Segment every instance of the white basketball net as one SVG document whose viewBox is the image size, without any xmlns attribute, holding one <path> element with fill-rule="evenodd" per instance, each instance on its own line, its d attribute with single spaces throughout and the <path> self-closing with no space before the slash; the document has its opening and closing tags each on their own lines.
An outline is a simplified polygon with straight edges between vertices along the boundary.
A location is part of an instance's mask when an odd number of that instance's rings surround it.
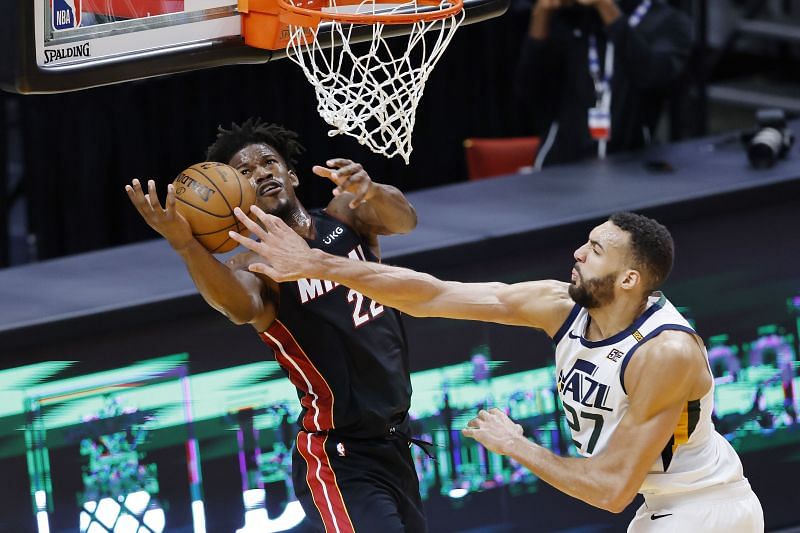
<svg viewBox="0 0 800 533">
<path fill-rule="evenodd" d="M 317 39 L 318 28 L 310 28 L 314 35 L 314 41 L 308 44 L 303 27 L 289 25 L 288 57 L 300 66 L 309 82 L 314 86 L 320 115 L 333 129 L 328 132 L 330 136 L 341 134 L 352 136 L 375 152 L 390 158 L 400 154 L 408 165 L 412 150 L 411 137 L 415 122 L 415 113 L 429 75 L 447 47 L 465 16 L 462 11 L 440 20 L 414 22 L 405 47 L 399 46 L 392 52 L 383 34 L 388 25 L 381 23 L 372 25 L 372 42 L 353 45 L 351 39 L 354 25 L 331 20 L 324 25 L 331 28 L 331 44 L 320 44 Z M 424 7 L 412 1 L 401 4 L 393 4 L 388 11 L 385 5 L 379 5 L 381 14 L 396 12 L 415 12 Z M 364 0 L 359 6 L 347 6 L 348 12 L 374 15 L 376 6 L 373 0 Z M 438 9 L 450 7 L 445 0 Z M 332 9 L 336 9 L 335 0 L 330 0 Z"/>
</svg>

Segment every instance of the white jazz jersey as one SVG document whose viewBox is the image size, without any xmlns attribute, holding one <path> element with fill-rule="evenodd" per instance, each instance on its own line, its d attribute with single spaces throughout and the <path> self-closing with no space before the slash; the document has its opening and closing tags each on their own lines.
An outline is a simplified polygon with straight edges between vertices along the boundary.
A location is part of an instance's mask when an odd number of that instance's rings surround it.
<svg viewBox="0 0 800 533">
<path fill-rule="evenodd" d="M 627 329 L 605 340 L 591 341 L 584 338 L 590 319 L 588 311 L 576 305 L 555 337 L 558 389 L 575 446 L 581 455 L 590 456 L 603 450 L 629 407 L 629 400 L 623 382 L 625 369 L 639 347 L 665 330 L 678 330 L 697 336 L 686 320 L 660 292 L 649 297 L 646 311 Z M 694 490 L 744 479 L 740 459 L 727 441 L 715 431 L 711 418 L 714 394 L 713 383 L 711 389 L 701 398 L 687 403 L 671 438 L 650 470 L 639 492 L 646 495 L 668 494 Z"/>
</svg>

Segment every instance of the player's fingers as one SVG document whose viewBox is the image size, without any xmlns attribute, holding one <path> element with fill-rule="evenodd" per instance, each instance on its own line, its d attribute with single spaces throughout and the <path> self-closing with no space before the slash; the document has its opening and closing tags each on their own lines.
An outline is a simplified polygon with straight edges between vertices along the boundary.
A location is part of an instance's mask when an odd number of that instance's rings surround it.
<svg viewBox="0 0 800 533">
<path fill-rule="evenodd" d="M 360 163 L 352 163 L 337 170 L 334 175 L 341 179 L 338 188 L 340 193 L 344 191 L 357 192 L 354 188 L 368 176 Z"/>
<path fill-rule="evenodd" d="M 509 419 L 505 412 L 500 409 L 496 407 L 494 407 L 488 411 L 491 415 L 498 416 L 503 419 L 509 420 Z"/>
<path fill-rule="evenodd" d="M 234 209 L 234 213 L 237 217 L 237 218 L 245 227 L 247 231 L 241 232 L 246 235 L 248 231 L 260 240 L 263 241 L 267 236 L 267 234 L 261 226 L 260 226 L 250 218 L 245 215 L 238 207 Z"/>
<path fill-rule="evenodd" d="M 251 213 L 255 214 L 264 226 L 265 231 L 269 234 L 281 234 L 286 230 L 293 231 L 280 218 L 265 212 L 254 204 L 250 209 Z"/>
<path fill-rule="evenodd" d="M 477 428 L 480 427 L 480 420 L 476 418 L 472 418 L 467 424 L 468 428 L 469 427 Z"/>
<path fill-rule="evenodd" d="M 347 188 L 347 180 L 349 176 L 360 169 L 361 165 L 346 159 L 337 158 L 326 161 L 326 165 L 333 168 L 324 169 L 321 166 L 319 175 L 326 177 L 336 184 L 338 188 L 333 191 L 334 196 L 337 196 Z"/>
<path fill-rule="evenodd" d="M 326 164 L 331 167 L 339 169 L 347 166 L 353 163 L 352 160 L 347 159 L 343 158 L 333 158 L 326 161 Z"/>
<path fill-rule="evenodd" d="M 277 270 L 264 263 L 255 263 L 249 265 L 248 268 L 249 271 L 265 275 L 266 276 L 277 282 L 285 281 L 284 280 Z"/>
<path fill-rule="evenodd" d="M 166 209 L 168 213 L 175 213 L 176 197 L 174 185 L 170 183 L 167 187 L 166 205 Z"/>
<path fill-rule="evenodd" d="M 331 175 L 335 172 L 332 169 L 317 165 L 312 167 L 312 172 L 317 175 L 329 179 L 338 184 L 336 180 Z"/>
<path fill-rule="evenodd" d="M 371 182 L 367 173 L 362 170 L 362 171 L 351 177 L 351 186 L 350 190 L 355 196 L 348 206 L 352 209 L 354 209 L 366 202 L 366 197 L 370 190 Z"/>
<path fill-rule="evenodd" d="M 461 431 L 464 436 L 478 440 L 478 436 L 481 430 L 478 428 L 471 428 L 467 427 L 469 428 L 463 428 Z"/>
<path fill-rule="evenodd" d="M 339 177 L 345 177 L 353 175 L 363 171 L 363 168 L 361 164 L 353 162 L 351 162 L 348 164 L 338 168 L 335 172 Z"/>
<path fill-rule="evenodd" d="M 145 198 L 151 209 L 156 209 L 157 205 L 160 209 L 160 203 L 157 197 L 157 193 L 154 180 L 151 179 L 147 181 L 147 194 L 145 194 Z"/>
<path fill-rule="evenodd" d="M 337 174 L 332 174 L 331 180 L 338 186 L 332 190 L 332 195 L 335 197 L 339 196 L 343 191 L 344 193 L 347 181 L 347 178 L 340 178 Z"/>
<path fill-rule="evenodd" d="M 337 179 L 338 186 L 333 192 L 334 196 L 337 196 L 342 193 L 346 191 L 351 191 L 354 185 L 359 180 L 354 175 L 350 175 L 345 177 L 339 176 Z"/>
<path fill-rule="evenodd" d="M 483 409 L 481 409 L 478 413 L 477 417 L 482 420 L 486 420 L 490 418 L 490 416 L 489 412 Z"/>
<path fill-rule="evenodd" d="M 264 214 L 264 218 L 261 219 L 265 226 L 268 232 L 274 235 L 283 235 L 288 231 L 293 233 L 294 231 L 281 219 L 280 218 L 270 214 Z"/>
<path fill-rule="evenodd" d="M 331 179 L 337 186 L 332 192 L 333 196 L 338 196 L 350 188 L 351 184 L 350 179 L 351 181 L 352 176 L 342 176 L 335 172 L 331 174 Z"/>
<path fill-rule="evenodd" d="M 149 213 L 153 212 L 149 207 L 145 205 L 145 201 L 140 188 L 138 191 L 131 186 L 127 184 L 125 188 L 127 194 L 133 205 L 137 211 L 143 218 L 147 219 Z"/>
<path fill-rule="evenodd" d="M 141 183 L 138 179 L 134 179 L 132 183 L 132 191 L 133 195 L 132 200 L 137 210 L 144 219 L 150 223 L 154 211 L 149 199 L 149 195 L 144 192 L 144 189 Z"/>
<path fill-rule="evenodd" d="M 256 216 L 263 225 L 264 223 L 264 227 L 267 227 L 268 221 L 268 214 L 266 213 L 255 204 L 250 207 L 250 212 L 256 215 Z M 269 232 L 269 229 L 265 230 Z"/>
<path fill-rule="evenodd" d="M 129 198 L 133 204 L 137 206 L 141 204 L 143 200 L 142 192 L 138 180 L 133 180 L 132 183 L 125 186 L 125 190 Z"/>
<path fill-rule="evenodd" d="M 254 252 L 259 253 L 259 247 L 260 243 L 235 231 L 228 231 L 229 237 L 236 241 L 241 245 L 249 249 Z"/>
<path fill-rule="evenodd" d="M 234 214 L 241 223 L 251 232 L 258 237 L 263 240 L 267 236 L 267 232 L 260 226 L 246 215 L 242 209 L 237 206 L 234 210 Z"/>
<path fill-rule="evenodd" d="M 148 180 L 148 192 L 147 196 L 148 202 L 154 210 L 159 209 L 163 209 L 161 205 L 160 201 L 158 197 L 156 188 L 155 181 L 151 179 L 152 180 Z"/>
</svg>

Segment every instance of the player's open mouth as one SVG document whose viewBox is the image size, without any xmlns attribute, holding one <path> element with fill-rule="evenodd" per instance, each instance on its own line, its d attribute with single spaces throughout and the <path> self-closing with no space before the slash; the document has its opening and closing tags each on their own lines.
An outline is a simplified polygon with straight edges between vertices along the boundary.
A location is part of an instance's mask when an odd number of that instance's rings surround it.
<svg viewBox="0 0 800 533">
<path fill-rule="evenodd" d="M 282 188 L 281 184 L 275 180 L 268 180 L 259 185 L 257 189 L 257 194 L 260 196 L 270 196 L 278 194 Z"/>
<path fill-rule="evenodd" d="M 574 269 L 572 269 L 571 274 L 571 282 L 576 282 L 579 278 L 579 276 L 576 270 Z"/>
</svg>

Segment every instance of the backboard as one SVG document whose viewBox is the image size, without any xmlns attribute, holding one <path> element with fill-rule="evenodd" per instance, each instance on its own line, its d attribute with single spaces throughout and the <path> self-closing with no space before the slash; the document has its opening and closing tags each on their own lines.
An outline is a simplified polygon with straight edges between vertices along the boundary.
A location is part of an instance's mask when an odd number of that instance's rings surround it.
<svg viewBox="0 0 800 533">
<path fill-rule="evenodd" d="M 70 91 L 125 81 L 231 64 L 262 63 L 287 56 L 285 50 L 265 50 L 244 45 L 240 7 L 245 11 L 249 0 L 20 0 L 11 2 L 0 22 L 0 43 L 5 51 L 0 61 L 0 87 L 7 91 L 22 93 L 46 93 Z M 466 23 L 476 22 L 502 14 L 508 5 L 508 0 L 465 0 Z M 371 27 L 355 27 L 354 40 L 361 34 L 369 35 Z M 403 34 L 403 27 L 392 28 L 392 33 Z"/>
</svg>

